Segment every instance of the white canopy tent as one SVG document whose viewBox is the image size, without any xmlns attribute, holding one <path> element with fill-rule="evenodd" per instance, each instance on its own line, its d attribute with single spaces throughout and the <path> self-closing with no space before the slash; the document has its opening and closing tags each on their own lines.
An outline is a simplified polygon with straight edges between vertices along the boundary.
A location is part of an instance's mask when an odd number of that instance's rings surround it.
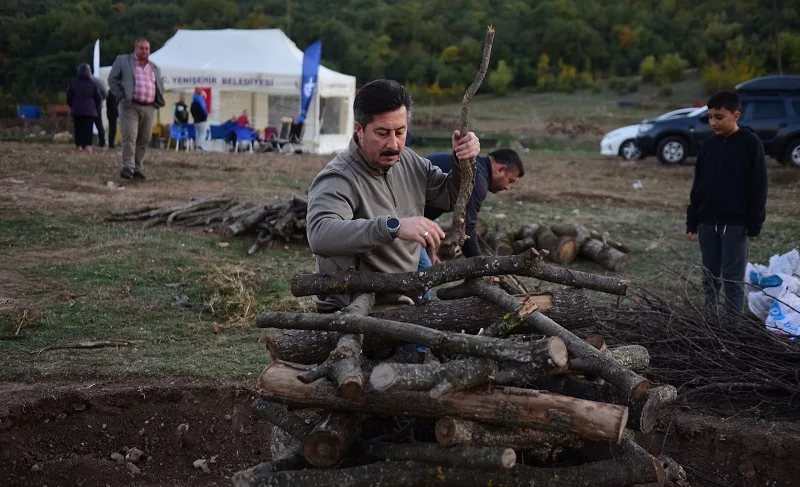
<svg viewBox="0 0 800 487">
<path fill-rule="evenodd" d="M 164 84 L 166 105 L 159 117 L 163 124 L 171 121 L 171 107 L 178 99 L 180 92 L 186 93 L 188 105 L 195 87 L 211 88 L 211 102 L 210 123 L 217 124 L 240 114 L 245 108 L 251 111 L 251 124 L 263 132 L 263 128 L 269 126 L 278 128 L 280 117 L 297 117 L 299 113 L 303 52 L 280 29 L 248 30 L 227 29 L 223 30 L 179 30 L 158 51 L 151 53 L 150 60 L 160 67 Z M 346 148 L 351 136 L 353 125 L 353 104 L 356 88 L 355 77 L 336 72 L 320 65 L 317 87 L 306 117 L 304 143 L 311 152 L 330 153 Z M 111 67 L 100 67 L 100 76 L 106 80 Z"/>
</svg>

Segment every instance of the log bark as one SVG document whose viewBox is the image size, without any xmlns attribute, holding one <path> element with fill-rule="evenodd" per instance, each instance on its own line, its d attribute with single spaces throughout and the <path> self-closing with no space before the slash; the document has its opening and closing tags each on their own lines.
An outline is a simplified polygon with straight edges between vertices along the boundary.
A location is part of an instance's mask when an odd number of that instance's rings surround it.
<svg viewBox="0 0 800 487">
<path fill-rule="evenodd" d="M 358 439 L 364 419 L 363 415 L 336 411 L 328 414 L 314 426 L 303 442 L 303 456 L 309 464 L 322 468 L 329 468 L 339 464 L 347 454 L 354 443 Z"/>
<path fill-rule="evenodd" d="M 430 396 L 435 399 L 447 394 L 489 383 L 493 380 L 502 385 L 516 385 L 520 380 L 505 379 L 494 360 L 472 357 L 441 363 L 413 364 L 383 363 L 376 366 L 370 374 L 370 384 L 376 391 L 400 390 L 429 391 Z M 560 340 L 548 342 L 542 341 L 536 352 L 537 358 L 530 362 L 515 364 L 515 378 L 523 376 L 527 379 L 532 379 L 543 375 L 556 367 L 556 363 L 566 359 L 566 350 Z"/>
<path fill-rule="evenodd" d="M 257 327 L 265 328 L 316 330 L 380 335 L 404 343 L 423 345 L 442 353 L 470 355 L 489 358 L 495 360 L 528 363 L 536 360 L 540 344 L 533 342 L 529 344 L 522 344 L 510 342 L 503 339 L 439 331 L 419 325 L 398 322 L 371 317 L 345 314 L 330 314 L 271 312 L 260 315 L 257 319 Z M 546 345 L 555 352 L 558 352 L 556 343 L 548 340 Z M 553 356 L 554 363 L 561 362 L 561 356 Z"/>
<path fill-rule="evenodd" d="M 542 446 L 579 448 L 584 444 L 580 436 L 575 434 L 534 428 L 511 428 L 494 426 L 449 417 L 437 420 L 435 428 L 436 441 L 443 446 L 509 447 L 518 450 L 523 450 L 537 448 Z"/>
<path fill-rule="evenodd" d="M 340 336 L 335 348 L 323 363 L 298 377 L 302 381 L 309 383 L 323 377 L 329 378 L 336 386 L 338 393 L 344 397 L 354 397 L 359 395 L 363 390 L 365 382 L 361 367 L 363 334 L 346 333 Z M 375 294 L 361 294 L 354 299 L 352 303 L 336 314 L 342 315 L 365 316 L 372 310 L 375 300 Z"/>
<path fill-rule="evenodd" d="M 624 253 L 606 244 L 599 240 L 593 239 L 589 239 L 583 245 L 580 250 L 581 256 L 587 259 L 597 263 L 614 272 L 621 272 L 631 263 L 631 253 Z"/>
<path fill-rule="evenodd" d="M 494 470 L 509 469 L 515 465 L 517 457 L 513 449 L 506 447 L 488 447 L 458 446 L 450 448 L 446 448 L 434 443 L 395 444 L 389 443 L 370 442 L 363 445 L 360 450 L 365 455 L 378 460 L 393 461 L 403 461 L 407 460 L 427 462 L 445 466 L 462 467 L 481 470 Z"/>
<path fill-rule="evenodd" d="M 461 173 L 459 192 L 453 208 L 453 220 L 454 247 L 461 248 L 468 237 L 465 230 L 467 205 L 472 193 L 474 182 L 476 157 L 459 161 Z M 467 88 L 462 102 L 459 132 L 462 137 L 469 132 L 469 106 L 472 98 L 478 90 L 487 72 L 495 31 L 490 25 L 487 30 L 481 62 L 472 84 Z"/>
<path fill-rule="evenodd" d="M 662 400 L 663 391 L 658 387 L 649 389 L 646 396 L 635 400 L 631 400 L 608 384 L 600 384 L 593 382 L 566 377 L 558 377 L 553 376 L 540 378 L 526 385 L 541 388 L 554 393 L 594 401 L 628 406 L 628 418 L 627 427 L 633 430 L 648 433 L 654 428 L 660 412 L 665 404 Z"/>
<path fill-rule="evenodd" d="M 649 366 L 650 358 L 648 350 L 644 347 L 640 345 L 627 345 L 608 349 L 608 355 L 623 366 L 637 372 L 643 371 Z"/>
<path fill-rule="evenodd" d="M 297 296 L 361 293 L 392 294 L 401 294 L 413 297 L 421 297 L 425 291 L 445 283 L 473 277 L 481 277 L 512 274 L 531 277 L 546 281 L 574 287 L 589 289 L 622 296 L 626 294 L 629 281 L 615 278 L 566 269 L 541 262 L 539 254 L 532 249 L 524 253 L 505 257 L 476 257 L 445 262 L 431 267 L 423 271 L 390 274 L 362 271 L 352 271 L 330 274 L 318 273 L 295 276 L 291 282 L 292 295 Z"/>
<path fill-rule="evenodd" d="M 595 230 L 591 230 L 589 233 L 591 238 L 602 241 L 608 245 L 623 253 L 631 253 L 630 248 L 626 245 L 609 237 L 606 233 L 601 233 Z"/>
<path fill-rule="evenodd" d="M 639 445 L 635 441 L 633 432 L 626 430 L 620 443 L 616 444 L 609 444 L 594 442 L 587 442 L 581 450 L 576 450 L 577 456 L 587 462 L 596 463 L 611 461 L 616 462 L 622 467 L 628 469 L 635 469 L 640 468 L 644 465 L 648 465 L 649 474 L 652 480 L 648 482 L 637 482 L 636 485 L 649 484 L 663 486 L 666 479 L 666 474 L 662 462 L 651 455 Z"/>
<path fill-rule="evenodd" d="M 524 319 L 531 327 L 544 335 L 561 338 L 566 345 L 572 358 L 571 363 L 571 368 L 597 376 L 617 387 L 623 394 L 632 399 L 637 399 L 643 397 L 649 386 L 649 382 L 644 378 L 629 369 L 625 368 L 609 357 L 603 355 L 591 345 L 584 341 L 549 318 L 538 312 L 534 312 Z M 510 313 L 515 313 L 519 305 L 515 299 L 496 287 L 477 279 L 471 279 L 458 286 L 469 289 L 474 295 L 505 309 Z"/>
<path fill-rule="evenodd" d="M 553 262 L 563 264 L 572 262 L 578 256 L 578 247 L 574 239 L 570 237 L 559 237 L 547 226 L 540 226 L 535 234 L 536 248 L 540 250 L 548 250 L 547 258 Z"/>
<path fill-rule="evenodd" d="M 556 235 L 560 237 L 572 237 L 575 241 L 579 249 L 589 238 L 591 238 L 589 230 L 583 225 L 555 224 L 550 226 L 551 231 Z"/>
<path fill-rule="evenodd" d="M 254 401 L 252 405 L 256 413 L 265 420 L 287 433 L 293 438 L 302 442 L 312 430 L 312 426 L 308 425 L 305 421 L 293 413 L 288 411 L 285 406 L 281 405 L 259 398 Z"/>
<path fill-rule="evenodd" d="M 553 468 L 537 468 L 519 464 L 508 470 L 483 471 L 457 467 L 440 466 L 433 463 L 411 461 L 374 463 L 362 466 L 334 470 L 316 469 L 276 472 L 267 472 L 246 484 L 237 484 L 237 487 L 290 487 L 303 486 L 326 487 L 372 487 L 380 485 L 396 487 L 484 487 L 492 485 L 507 487 L 551 486 L 556 487 L 626 487 L 631 485 L 658 482 L 658 474 L 654 463 L 660 463 L 654 459 L 637 457 L 628 462 L 620 462 L 616 460 L 605 460 L 571 467 Z"/>
<path fill-rule="evenodd" d="M 326 381 L 317 381 L 312 384 L 304 384 L 296 379 L 298 368 L 283 362 L 275 361 L 266 367 L 259 378 L 259 395 L 265 399 L 295 407 L 312 408 L 323 408 L 354 413 L 358 412 L 383 416 L 397 416 L 426 418 L 457 417 L 492 424 L 520 427 L 544 427 L 554 430 L 575 433 L 588 438 L 615 443 L 620 439 L 627 421 L 627 407 L 595 402 L 537 391 L 511 388 L 494 388 L 490 391 L 471 390 L 455 392 L 434 400 L 426 392 L 410 391 L 375 391 L 368 388 L 357 398 L 343 398 L 337 395 L 332 385 Z"/>
<path fill-rule="evenodd" d="M 515 240 L 512 245 L 512 250 L 514 254 L 519 254 L 536 247 L 536 241 L 533 236 L 529 236 L 519 240 Z"/>
<path fill-rule="evenodd" d="M 451 300 L 435 300 L 421 305 L 400 307 L 384 312 L 374 313 L 374 317 L 407 323 L 413 323 L 440 330 L 475 335 L 489 323 L 501 322 L 507 312 L 501 308 L 476 297 Z M 341 333 L 299 330 L 286 330 L 282 333 L 267 337 L 267 347 L 272 357 L 295 363 L 315 364 L 325 361 L 329 354 L 336 346 Z M 594 326 L 595 322 L 593 309 L 585 291 L 577 288 L 566 288 L 557 292 L 531 295 L 542 313 L 570 330 Z M 363 341 L 363 350 L 369 351 L 395 346 L 402 343 L 382 336 L 366 335 Z M 525 322 L 511 331 L 511 334 L 524 334 L 539 333 Z M 443 296 L 441 289 L 438 297 Z"/>
</svg>

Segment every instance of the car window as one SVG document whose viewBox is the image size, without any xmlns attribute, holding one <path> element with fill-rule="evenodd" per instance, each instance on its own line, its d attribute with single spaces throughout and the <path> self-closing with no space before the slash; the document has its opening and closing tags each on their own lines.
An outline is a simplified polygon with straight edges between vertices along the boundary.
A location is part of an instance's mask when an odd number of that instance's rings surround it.
<svg viewBox="0 0 800 487">
<path fill-rule="evenodd" d="M 752 112 L 751 119 L 757 120 L 760 119 L 769 119 L 786 118 L 787 113 L 784 101 L 779 101 L 756 101 L 752 102 L 754 106 Z"/>
<path fill-rule="evenodd" d="M 794 112 L 795 112 L 795 116 L 800 116 L 800 100 L 792 100 L 792 104 Z"/>
</svg>

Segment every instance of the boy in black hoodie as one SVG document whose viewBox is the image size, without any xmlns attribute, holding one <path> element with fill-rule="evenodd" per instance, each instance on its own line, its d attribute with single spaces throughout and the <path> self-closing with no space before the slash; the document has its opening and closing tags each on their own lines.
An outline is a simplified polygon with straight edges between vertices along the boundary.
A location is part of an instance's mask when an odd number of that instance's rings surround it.
<svg viewBox="0 0 800 487">
<path fill-rule="evenodd" d="M 697 156 L 694 179 L 687 211 L 687 235 L 690 240 L 699 242 L 704 269 L 703 287 L 708 305 L 717 306 L 723 282 L 726 296 L 725 309 L 733 313 L 742 313 L 744 308 L 744 277 L 749 254 L 750 241 L 758 236 L 766 216 L 767 179 L 763 143 L 749 127 L 739 127 L 740 101 L 736 92 L 723 91 L 712 96 L 707 103 L 709 122 L 715 134 L 702 143 Z"/>
</svg>

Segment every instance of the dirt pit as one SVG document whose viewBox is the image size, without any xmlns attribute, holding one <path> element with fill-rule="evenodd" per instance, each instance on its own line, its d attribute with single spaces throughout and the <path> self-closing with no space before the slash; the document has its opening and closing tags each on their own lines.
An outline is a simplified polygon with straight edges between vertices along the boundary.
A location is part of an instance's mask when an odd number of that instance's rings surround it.
<svg viewBox="0 0 800 487">
<path fill-rule="evenodd" d="M 2 386 L 0 390 L 0 483 L 4 487 L 37 485 L 50 487 L 63 486 L 229 486 L 232 474 L 269 458 L 269 424 L 254 417 L 251 406 L 256 394 L 242 387 L 206 387 L 172 384 L 124 387 L 86 383 L 66 386 Z M 194 465 L 197 460 L 205 460 L 208 472 Z M 134 447 L 143 453 L 137 460 L 138 451 L 126 456 Z"/>
<path fill-rule="evenodd" d="M 170 382 L 144 386 L 90 383 L 62 384 L 0 384 L 0 486 L 71 486 L 100 487 L 121 485 L 140 486 L 229 486 L 232 474 L 268 458 L 270 425 L 254 416 L 251 404 L 257 395 L 244 385 L 218 387 Z M 770 422 L 732 418 L 727 420 L 678 411 L 663 419 L 660 432 L 639 436 L 638 441 L 653 454 L 665 453 L 683 466 L 687 474 L 687 483 L 673 484 L 693 487 L 716 486 L 800 486 L 800 462 L 796 459 L 800 441 L 800 428 L 796 422 Z M 205 460 L 205 470 L 198 460 Z"/>
</svg>

